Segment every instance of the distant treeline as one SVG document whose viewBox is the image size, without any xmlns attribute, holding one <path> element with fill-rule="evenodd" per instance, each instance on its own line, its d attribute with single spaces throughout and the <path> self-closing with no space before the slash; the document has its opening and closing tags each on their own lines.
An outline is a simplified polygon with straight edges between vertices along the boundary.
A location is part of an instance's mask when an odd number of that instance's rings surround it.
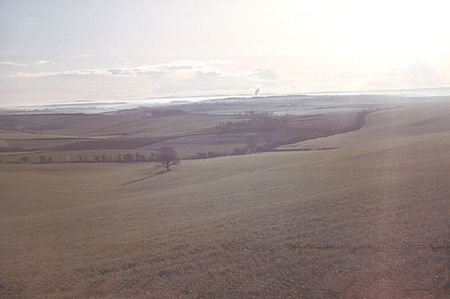
<svg viewBox="0 0 450 299">
<path fill-rule="evenodd" d="M 0 147 L 0 152 L 13 152 L 22 151 L 23 149 L 24 148 L 17 146 L 13 146 L 15 147 Z"/>
<path fill-rule="evenodd" d="M 117 113 L 119 114 L 123 114 L 131 116 L 140 116 L 157 117 L 172 116 L 189 114 L 189 112 L 187 111 L 176 108 L 154 108 L 142 107 L 138 107 L 138 108 L 127 110 L 123 110 Z"/>
<path fill-rule="evenodd" d="M 214 128 L 215 133 L 223 134 L 236 133 L 265 132 L 270 132 L 282 128 L 287 122 L 288 116 L 276 116 L 271 113 L 266 112 L 258 113 L 251 111 L 246 114 L 250 119 L 245 121 L 233 122 L 230 121 L 220 124 Z"/>
<path fill-rule="evenodd" d="M 128 153 L 124 154 L 120 153 L 116 155 L 94 154 L 89 160 L 89 157 L 85 155 L 78 155 L 74 161 L 70 158 L 66 157 L 66 161 L 75 163 L 80 162 L 153 162 L 158 160 L 158 155 L 155 153 L 151 153 L 147 156 L 138 152 L 136 153 Z"/>
<path fill-rule="evenodd" d="M 260 153 L 270 151 L 282 145 L 282 142 L 277 142 L 255 143 L 252 138 L 249 138 L 246 146 L 239 147 L 235 147 L 232 152 L 218 152 L 208 151 L 207 153 L 203 152 L 198 152 L 195 154 L 187 156 L 186 159 L 197 159 L 214 158 L 216 157 L 227 156 L 244 155 L 254 153 Z"/>
<path fill-rule="evenodd" d="M 154 162 L 158 161 L 158 155 L 155 153 L 150 153 L 148 156 L 138 153 L 130 153 L 113 155 L 97 154 L 88 156 L 84 154 L 81 154 L 75 157 L 68 155 L 65 156 L 63 161 L 59 162 L 73 163 L 77 163 L 86 162 L 90 163 L 113 162 Z M 17 162 L 25 163 L 29 162 L 34 163 L 50 163 L 54 162 L 52 156 L 40 156 L 38 160 L 34 161 L 28 156 L 22 156 L 15 162 L 12 161 L 8 163 L 19 163 Z M 0 158 L 0 164 L 2 161 Z"/>
</svg>

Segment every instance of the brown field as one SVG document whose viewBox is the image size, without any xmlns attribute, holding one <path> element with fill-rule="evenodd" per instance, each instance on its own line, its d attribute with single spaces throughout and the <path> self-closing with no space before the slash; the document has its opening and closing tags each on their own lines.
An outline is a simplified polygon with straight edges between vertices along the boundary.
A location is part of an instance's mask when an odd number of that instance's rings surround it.
<svg viewBox="0 0 450 299">
<path fill-rule="evenodd" d="M 305 141 L 284 149 L 301 149 L 341 147 L 335 150 L 275 152 L 197 160 L 186 160 L 169 172 L 164 172 L 154 163 L 98 163 L 0 164 L 0 296 L 7 298 L 84 298 L 88 297 L 216 298 L 445 298 L 449 295 L 450 130 L 450 104 L 430 104 L 417 107 L 413 105 L 370 113 L 362 129 L 348 133 Z M 12 122 L 2 117 L 4 131 L 19 130 L 20 134 L 62 134 L 74 136 L 73 125 L 83 138 L 121 134 L 132 129 L 123 127 L 122 115 L 100 129 L 94 119 L 89 126 L 98 126 L 90 131 L 73 118 L 66 125 L 57 117 L 50 122 L 45 117 L 21 123 L 20 116 Z M 159 134 L 148 124 L 148 134 L 138 128 L 154 120 L 136 119 L 136 138 L 156 138 L 160 136 L 177 136 L 163 142 L 186 145 L 178 139 L 195 131 L 210 129 L 227 119 L 244 116 L 190 116 L 176 126 L 176 133 L 166 132 Z M 303 121 L 310 129 L 302 132 L 311 132 L 320 122 L 328 130 L 344 120 L 335 115 L 307 117 L 322 121 L 315 123 Z M 191 147 L 212 141 L 204 137 L 187 138 Z M 345 121 L 340 130 L 354 124 L 358 113 L 352 112 L 351 122 Z M 49 152 L 63 156 L 71 148 L 53 149 Z M 20 153 L 2 153 L 3 160 L 11 157 Z M 153 150 L 149 145 L 137 149 Z M 302 118 L 294 118 L 298 126 Z M 175 119 L 160 117 L 168 122 Z"/>
<path fill-rule="evenodd" d="M 267 151 L 279 145 L 346 132 L 359 129 L 364 123 L 364 118 L 370 109 L 357 109 L 352 112 L 305 115 L 276 116 L 272 115 L 221 115 L 199 114 L 203 105 L 197 105 L 197 113 L 179 110 L 172 110 L 182 114 L 151 116 L 151 110 L 120 111 L 112 114 L 62 114 L 0 115 L 0 157 L 3 162 L 20 162 L 21 157 L 26 156 L 33 162 L 39 162 L 40 156 L 51 157 L 54 162 L 78 161 L 78 156 L 83 155 L 91 162 L 94 155 L 103 155 L 137 153 L 148 155 L 164 146 L 172 146 L 184 158 L 200 152 L 205 153 L 212 152 L 230 155 L 235 148 L 242 148 L 250 142 L 265 148 L 258 151 Z M 233 125 L 228 129 L 219 127 L 229 122 Z"/>
</svg>

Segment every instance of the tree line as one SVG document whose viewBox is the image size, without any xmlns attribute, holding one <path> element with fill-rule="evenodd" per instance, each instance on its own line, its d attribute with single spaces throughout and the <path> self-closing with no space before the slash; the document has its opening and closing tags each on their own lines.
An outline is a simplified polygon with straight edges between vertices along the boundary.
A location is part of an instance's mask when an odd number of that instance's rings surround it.
<svg viewBox="0 0 450 299">
<path fill-rule="evenodd" d="M 171 166 L 178 164 L 180 160 L 177 153 L 173 148 L 169 147 L 161 147 L 157 153 L 150 153 L 150 155 L 146 156 L 138 152 L 134 153 L 135 154 L 129 153 L 124 154 L 120 153 L 114 156 L 115 155 L 96 154 L 90 159 L 85 155 L 78 155 L 77 159 L 72 160 L 70 156 L 66 155 L 65 158 L 65 162 L 76 163 L 87 162 L 91 163 L 112 162 L 157 162 L 161 164 L 168 172 Z M 39 156 L 39 163 L 52 163 L 53 160 L 51 156 Z M 19 158 L 19 162 L 27 163 L 31 161 L 28 156 L 23 156 Z M 0 158 L 0 164 L 2 161 Z"/>
<path fill-rule="evenodd" d="M 218 125 L 214 128 L 214 131 L 219 134 L 241 133 L 258 132 L 268 132 L 276 130 L 281 128 L 286 125 L 287 121 L 287 116 L 276 116 L 272 113 L 264 112 L 258 113 L 251 111 L 245 114 L 250 118 L 249 120 L 234 122 L 230 121 L 222 123 Z"/>
</svg>

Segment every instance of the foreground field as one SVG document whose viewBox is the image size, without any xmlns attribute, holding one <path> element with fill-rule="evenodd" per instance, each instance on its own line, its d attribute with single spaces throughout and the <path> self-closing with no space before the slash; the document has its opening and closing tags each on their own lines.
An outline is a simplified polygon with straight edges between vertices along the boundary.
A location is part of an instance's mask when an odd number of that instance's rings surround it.
<svg viewBox="0 0 450 299">
<path fill-rule="evenodd" d="M 139 164 L 2 164 L 0 171 L 0 222 L 2 234 L 0 241 L 0 295 L 13 298 L 34 297 L 57 298 L 80 297 L 208 297 L 298 297 L 321 298 L 352 297 L 383 298 L 419 298 L 448 296 L 449 230 L 448 225 L 450 182 L 450 128 L 445 126 L 435 130 L 417 130 L 411 127 L 410 134 L 355 144 L 331 151 L 278 152 L 190 161 L 184 161 L 171 172 L 163 173 L 151 163 Z M 423 122 L 429 117 L 435 106 L 421 109 Z M 395 119 L 407 118 L 411 115 L 398 110 Z M 422 127 L 432 126 L 433 122 L 425 122 Z M 380 111 L 380 116 L 391 111 Z"/>
</svg>

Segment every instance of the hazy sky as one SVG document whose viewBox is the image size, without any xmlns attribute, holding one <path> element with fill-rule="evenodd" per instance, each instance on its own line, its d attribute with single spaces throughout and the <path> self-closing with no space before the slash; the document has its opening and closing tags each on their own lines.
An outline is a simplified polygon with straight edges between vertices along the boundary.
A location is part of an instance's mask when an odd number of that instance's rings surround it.
<svg viewBox="0 0 450 299">
<path fill-rule="evenodd" d="M 275 93 L 280 94 L 319 91 L 397 89 L 450 86 L 450 5 L 443 1 L 244 1 L 170 1 L 124 1 L 102 0 L 80 1 L 0 0 L 0 106 L 58 103 L 70 100 L 103 100 L 134 99 L 162 96 L 186 96 L 190 95 L 252 93 L 259 86 L 261 94 Z"/>
</svg>

